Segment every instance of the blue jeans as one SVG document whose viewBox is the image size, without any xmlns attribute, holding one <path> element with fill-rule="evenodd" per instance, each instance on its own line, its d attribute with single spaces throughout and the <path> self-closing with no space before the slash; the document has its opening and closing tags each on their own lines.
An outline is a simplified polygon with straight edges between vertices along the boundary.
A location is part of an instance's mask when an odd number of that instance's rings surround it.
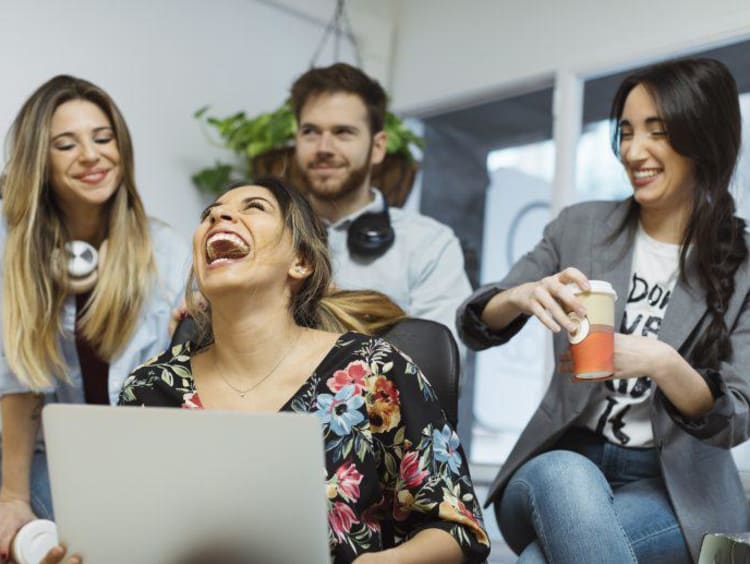
<svg viewBox="0 0 750 564">
<path fill-rule="evenodd" d="M 620 447 L 603 440 L 584 430 L 572 430 L 558 443 L 557 448 L 532 458 L 517 470 L 511 479 L 496 510 L 499 525 L 506 542 L 520 556 L 519 563 L 624 563 L 637 562 L 666 564 L 691 562 L 690 554 L 661 477 L 658 455 L 654 449 Z"/>
<path fill-rule="evenodd" d="M 40 518 L 53 520 L 54 518 L 46 453 L 42 450 L 38 449 L 34 452 L 32 460 L 30 481 L 31 507 L 36 516 Z M 3 452 L 0 448 L 0 461 Z"/>
</svg>

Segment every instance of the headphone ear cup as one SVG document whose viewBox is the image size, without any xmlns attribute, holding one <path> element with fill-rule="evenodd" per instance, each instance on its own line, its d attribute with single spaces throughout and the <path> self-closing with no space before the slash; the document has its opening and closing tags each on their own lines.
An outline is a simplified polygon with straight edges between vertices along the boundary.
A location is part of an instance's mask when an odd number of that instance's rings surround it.
<svg viewBox="0 0 750 564">
<path fill-rule="evenodd" d="M 373 258 L 383 255 L 391 247 L 395 239 L 395 234 L 391 225 L 387 208 L 381 213 L 365 213 L 354 220 L 348 228 L 347 237 L 347 245 L 351 254 L 362 257 Z"/>
<path fill-rule="evenodd" d="M 98 281 L 98 270 L 105 260 L 107 248 L 107 239 L 101 245 L 98 251 L 88 243 L 81 241 L 70 241 L 64 244 L 64 255 L 57 248 L 51 252 L 51 271 L 53 278 L 65 286 L 66 291 L 73 294 L 79 294 L 86 293 L 92 290 Z M 67 271 L 67 276 L 63 278 L 62 271 Z"/>
</svg>

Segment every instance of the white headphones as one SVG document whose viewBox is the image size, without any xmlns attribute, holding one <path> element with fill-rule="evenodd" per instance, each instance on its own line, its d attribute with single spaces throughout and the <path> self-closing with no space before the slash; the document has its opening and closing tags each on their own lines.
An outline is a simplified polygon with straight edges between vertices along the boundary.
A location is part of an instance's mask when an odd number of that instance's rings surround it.
<svg viewBox="0 0 750 564">
<path fill-rule="evenodd" d="M 52 250 L 51 259 L 51 268 L 53 277 L 59 282 L 63 284 L 62 268 L 67 272 L 66 290 L 73 294 L 80 294 L 88 292 L 95 287 L 98 277 L 98 266 L 105 261 L 108 240 L 104 240 L 98 250 L 86 241 L 75 240 L 64 243 L 65 256 L 61 257 L 59 249 Z"/>
</svg>

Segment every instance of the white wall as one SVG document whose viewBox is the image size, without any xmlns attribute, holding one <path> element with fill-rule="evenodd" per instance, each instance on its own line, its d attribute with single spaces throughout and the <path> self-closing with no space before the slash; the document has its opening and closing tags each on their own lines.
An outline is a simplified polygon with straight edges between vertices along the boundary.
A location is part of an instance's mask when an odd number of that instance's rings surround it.
<svg viewBox="0 0 750 564">
<path fill-rule="evenodd" d="M 750 35 L 750 3 L 746 0 L 630 0 L 626 2 L 606 0 L 409 0 L 400 3 L 393 71 L 393 102 L 396 109 L 413 113 L 424 113 L 445 105 L 476 97 L 492 95 L 564 69 L 596 73 L 640 60 L 683 52 L 691 46 L 697 47 L 725 41 L 733 37 Z"/>
<path fill-rule="evenodd" d="M 332 17 L 336 0 L 283 0 L 291 10 L 278 10 L 270 2 L 250 0 L 133 0 L 119 2 L 112 0 L 5 0 L 0 5 L 0 135 L 3 139 L 21 103 L 37 86 L 55 74 L 70 73 L 91 80 L 109 92 L 123 111 L 134 139 L 138 184 L 148 212 L 169 222 L 185 237 L 190 237 L 206 199 L 191 185 L 190 174 L 227 153 L 210 145 L 192 115 L 197 108 L 209 103 L 216 115 L 223 116 L 241 109 L 253 113 L 273 109 L 286 97 L 291 81 L 308 67 L 310 59 L 324 32 L 321 26 Z M 391 21 L 380 22 L 374 6 L 363 14 L 350 14 L 366 22 L 369 36 L 378 36 L 379 24 L 389 38 Z M 365 42 L 374 62 L 391 58 L 382 41 Z M 318 63 L 331 64 L 332 41 Z M 347 61 L 353 62 L 349 45 L 342 40 L 342 51 Z M 313 20 L 298 17 L 292 12 L 308 10 Z"/>
</svg>

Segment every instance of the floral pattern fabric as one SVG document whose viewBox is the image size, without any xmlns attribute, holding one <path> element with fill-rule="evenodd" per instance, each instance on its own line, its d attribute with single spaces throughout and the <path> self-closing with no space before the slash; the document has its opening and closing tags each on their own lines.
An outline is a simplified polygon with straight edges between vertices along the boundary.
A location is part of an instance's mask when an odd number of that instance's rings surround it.
<svg viewBox="0 0 750 564">
<path fill-rule="evenodd" d="M 281 410 L 316 414 L 321 422 L 326 457 L 329 542 L 333 561 L 337 563 L 350 562 L 364 552 L 382 550 L 396 545 L 426 528 L 439 528 L 451 534 L 461 547 L 468 562 L 483 562 L 489 553 L 489 542 L 457 434 L 446 421 L 431 385 L 413 362 L 385 340 L 353 333 L 342 335 L 314 372 Z M 192 409 L 202 408 L 192 375 L 190 361 L 195 347 L 188 343 L 176 347 L 135 370 L 126 381 L 120 396 L 120 405 L 170 406 Z"/>
</svg>

